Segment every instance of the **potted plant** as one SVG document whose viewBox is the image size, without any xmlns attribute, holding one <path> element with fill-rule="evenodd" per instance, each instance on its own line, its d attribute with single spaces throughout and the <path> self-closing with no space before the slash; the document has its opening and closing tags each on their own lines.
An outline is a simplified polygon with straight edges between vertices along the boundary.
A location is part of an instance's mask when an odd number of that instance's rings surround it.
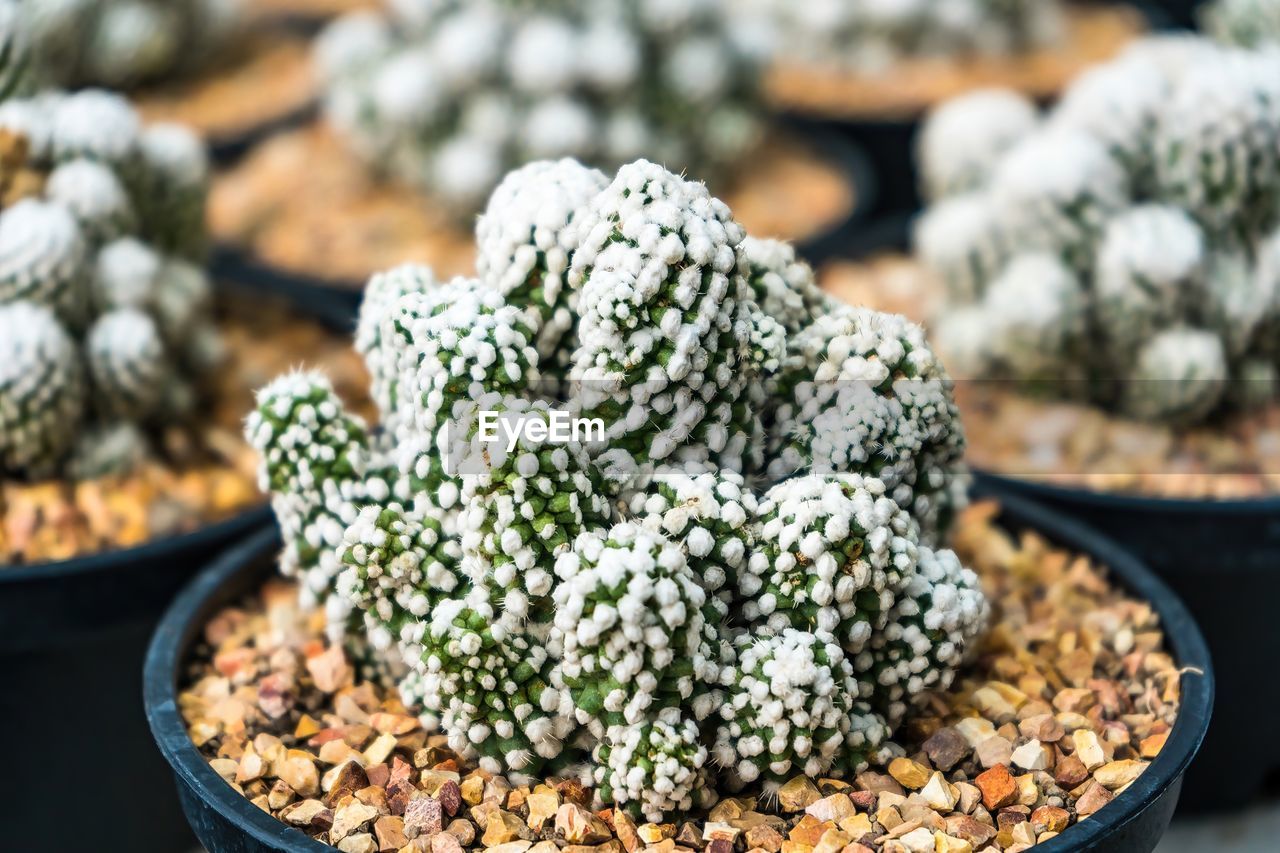
<svg viewBox="0 0 1280 853">
<path fill-rule="evenodd" d="M 936 105 L 969 91 L 991 87 L 1011 88 L 1032 99 L 1052 99 L 1082 69 L 1110 58 L 1148 27 L 1146 4 L 1072 2 L 1068 0 L 953 3 L 940 0 L 890 6 L 859 0 L 818 4 L 797 4 L 779 0 L 746 0 L 740 19 L 752 41 L 764 45 L 772 59 L 764 81 L 767 100 L 777 109 L 840 129 L 868 153 L 880 178 L 872 208 L 880 215 L 916 209 L 920 203 L 909 153 L 923 117 Z"/>
<path fill-rule="evenodd" d="M 1277 509 L 1267 440 L 1275 398 L 1269 349 L 1277 279 L 1275 202 L 1280 192 L 1273 163 L 1279 113 L 1270 89 L 1277 76 L 1264 52 L 1249 53 L 1188 34 L 1146 41 L 1082 76 L 1046 115 L 1012 92 L 983 92 L 940 107 L 921 135 L 921 183 L 932 202 L 915 226 L 915 259 L 882 262 L 852 287 L 872 292 L 891 279 L 899 284 L 896 304 L 930 305 L 934 341 L 959 382 L 957 396 L 971 430 L 969 457 L 983 480 L 1070 511 L 1135 550 L 1192 603 L 1220 660 L 1229 661 L 1239 642 L 1236 626 L 1252 604 L 1205 584 L 1206 573 L 1233 576 L 1233 584 L 1270 584 L 1277 548 L 1271 528 Z M 1213 781 L 1241 742 L 1245 717 L 1258 689 L 1248 668 L 1228 665 L 1220 674 L 1225 700 L 1198 770 L 1188 782 L 1188 807 L 1227 807 L 1259 789 L 1280 755 L 1259 756 L 1256 770 L 1226 792 Z"/>
<path fill-rule="evenodd" d="M 195 561 L 270 521 L 254 484 L 254 456 L 240 438 L 240 422 L 253 385 L 303 352 L 339 366 L 343 360 L 326 357 L 316 322 L 296 319 L 281 343 L 265 343 L 258 317 L 233 316 L 203 268 L 203 212 L 208 166 L 200 140 L 180 125 L 144 125 L 123 97 L 103 89 L 18 96 L 24 60 L 11 40 L 3 53 L 6 94 L 0 104 L 0 486 L 0 665 L 6 685 L 0 719 L 9 730 L 24 733 L 10 744 L 11 760 L 27 765 L 78 760 L 90 750 L 121 775 L 80 806 L 83 819 L 110 827 L 111 843 L 134 846 L 184 843 L 189 836 L 163 781 L 163 767 L 146 748 L 147 732 L 136 698 L 143 647 L 160 613 L 189 576 Z M 10 807 L 23 814 L 6 843 L 29 849 L 72 849 L 83 840 L 52 832 L 64 805 L 32 786 L 8 792 Z M 282 355 L 275 347 L 301 339 L 310 347 Z M 264 312 L 264 295 L 249 294 L 257 313 Z"/>
<path fill-rule="evenodd" d="M 1005 833 L 1003 847 L 1044 842 L 1075 850 L 1146 811 L 1148 823 L 1125 830 L 1130 849 L 1151 849 L 1208 715 L 1208 670 L 1194 630 L 1172 604 L 1162 615 L 1186 634 L 1179 663 L 1198 669 L 1187 681 L 1191 708 L 1149 602 L 1106 600 L 1115 589 L 1061 553 L 1043 575 L 1007 598 L 991 576 L 1007 645 L 1031 623 L 1076 690 L 1057 690 L 1026 660 L 967 668 L 991 615 L 977 575 L 942 544 L 966 500 L 961 434 L 948 382 L 920 329 L 902 319 L 824 298 L 786 245 L 748 238 L 729 210 L 700 185 L 644 160 L 623 166 L 613 179 L 571 160 L 536 162 L 506 176 L 477 225 L 480 278 L 440 283 L 426 267 L 406 266 L 375 277 L 367 290 L 355 342 L 368 364 L 380 413 L 378 430 L 348 413 L 322 373 L 298 370 L 262 390 L 245 430 L 260 454 L 283 538 L 281 571 L 295 579 L 306 629 L 283 612 L 215 618 L 203 634 L 210 645 L 187 660 L 204 620 L 260 579 L 269 536 L 247 545 L 199 582 L 156 635 L 147 699 L 159 743 L 177 769 L 192 822 L 212 849 L 321 849 L 307 835 L 347 850 L 580 843 L 709 845 L 731 851 L 740 833 L 808 833 L 813 845 L 837 849 L 902 826 L 903 843 L 959 850 Z M 1037 578 L 1013 541 L 993 532 L 990 508 L 960 526 L 977 559 Z M 1113 638 L 1070 649 L 1087 629 L 1029 612 L 1056 600 Z M 1075 815 L 1106 814 L 1115 789 L 1117 822 L 1068 828 Z M 193 686 L 175 697 L 181 667 Z"/>
<path fill-rule="evenodd" d="M 570 156 L 608 169 L 641 155 L 707 176 L 729 192 L 736 210 L 762 234 L 808 243 L 837 230 L 855 213 L 862 176 L 857 156 L 832 134 L 765 134 L 757 92 L 758 62 L 731 37 L 726 11 L 719 2 L 680 6 L 658 3 L 568 2 L 533 9 L 486 0 L 414 6 L 388 3 L 385 11 L 356 11 L 330 24 L 317 38 L 314 61 L 324 89 L 324 119 L 267 141 L 217 183 L 212 202 L 212 227 L 218 239 L 275 268 L 358 288 L 374 272 L 408 260 L 428 263 L 442 276 L 473 273 L 472 221 L 504 173 L 530 159 Z"/>
<path fill-rule="evenodd" d="M 9 3 L 24 30 L 35 74 L 44 85 L 71 88 L 100 86 L 129 92 L 139 110 L 149 121 L 175 121 L 193 128 L 209 142 L 215 161 L 231 160 L 280 125 L 298 121 L 313 108 L 318 89 L 308 61 L 306 35 L 269 17 L 250 17 L 251 3 L 241 0 L 75 0 L 58 3 L 13 2 Z"/>
</svg>

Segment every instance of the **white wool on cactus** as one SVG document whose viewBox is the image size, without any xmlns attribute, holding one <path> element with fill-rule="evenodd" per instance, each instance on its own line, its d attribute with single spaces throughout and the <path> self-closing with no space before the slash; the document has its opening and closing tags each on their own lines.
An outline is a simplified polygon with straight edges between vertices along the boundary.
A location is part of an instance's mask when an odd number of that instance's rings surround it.
<svg viewBox="0 0 1280 853">
<path fill-rule="evenodd" d="M 830 477 L 795 476 L 773 487 L 762 498 L 756 512 L 754 530 L 756 544 L 738 580 L 742 614 L 748 623 L 776 632 L 789 628 L 808 630 L 833 641 L 853 653 L 861 651 L 875 631 L 883 627 L 883 615 L 893 603 L 892 591 L 903 577 L 914 571 L 916 531 L 909 515 L 887 496 L 882 481 L 851 475 Z"/>
<path fill-rule="evenodd" d="M 874 636 L 867 649 L 852 658 L 854 670 L 872 681 L 871 704 L 895 728 L 914 705 L 924 702 L 930 693 L 947 689 L 976 638 L 985 630 L 990 610 L 975 573 L 962 565 L 952 550 L 937 550 L 921 546 L 914 572 L 905 574 L 899 587 L 894 591 L 895 603 L 887 612 L 886 628 Z"/>
<path fill-rule="evenodd" d="M 581 223 L 575 214 L 609 185 L 604 174 L 570 159 L 534 162 L 508 174 L 494 191 L 486 209 L 477 222 L 477 273 L 482 282 L 498 290 L 510 303 L 530 306 L 536 312 L 530 320 L 536 331 L 538 352 L 543 359 L 553 357 L 574 321 L 575 294 L 567 282 L 572 255 L 579 243 Z"/>
<path fill-rule="evenodd" d="M 750 341 L 751 300 L 739 266 L 739 248 L 746 234 L 723 203 L 711 196 L 704 185 L 687 181 L 646 160 L 622 167 L 611 185 L 588 207 L 570 274 L 571 285 L 580 291 L 579 343 L 571 374 L 584 416 L 605 418 L 607 438 L 615 448 L 627 449 L 643 462 L 663 460 L 685 442 L 708 414 L 706 402 L 735 382 L 743 341 Z M 646 434 L 652 411 L 670 414 L 667 426 L 655 435 Z"/>
<path fill-rule="evenodd" d="M 1039 121 L 1035 105 L 1021 94 L 999 89 L 982 89 L 945 102 L 931 111 L 924 121 L 918 143 L 918 158 L 922 165 L 922 188 L 926 197 L 934 201 L 978 188 L 987 183 L 994 167 L 1003 155 L 1034 130 Z"/>
<path fill-rule="evenodd" d="M 993 356 L 1018 375 L 1054 379 L 1053 369 L 1067 359 L 1081 343 L 1086 327 L 1087 297 L 1075 273 L 1054 255 L 1035 252 L 1020 255 L 1013 259 L 991 284 L 983 303 L 988 314 Z"/>
<path fill-rule="evenodd" d="M 1262 247 L 1280 218 L 1280 59 L 1272 52 L 1224 48 L 1198 35 L 1143 38 L 1117 58 L 1082 75 L 1021 143 L 998 157 L 989 178 L 969 192 L 937 202 L 922 217 L 915 233 L 917 257 L 947 286 L 948 304 L 937 321 L 938 341 L 950 366 L 969 376 L 1033 381 L 1056 397 L 1089 402 L 1136 417 L 1185 424 L 1264 398 L 1274 350 L 1268 339 L 1280 321 L 1280 304 Z M 1228 393 L 1233 379 L 1248 377 L 1252 392 Z M 945 153 L 922 150 L 924 157 L 945 158 Z"/>
<path fill-rule="evenodd" d="M 1182 210 L 1171 206 L 1151 204 L 1135 206 L 1112 220 L 1108 225 L 1098 250 L 1095 279 L 1096 301 L 1101 310 L 1099 322 L 1117 340 L 1134 337 L 1133 323 L 1153 331 L 1166 325 L 1187 311 L 1202 297 L 1207 259 L 1203 230 Z"/>
<path fill-rule="evenodd" d="M 996 166 L 991 183 L 992 198 L 1003 229 L 1018 246 L 1062 254 L 1069 262 L 1087 264 L 1089 248 L 1109 218 L 1128 203 L 1129 184 L 1126 174 L 1101 142 L 1086 134 L 1062 129 L 1039 131 L 1025 138 Z"/>
<path fill-rule="evenodd" d="M 566 0 L 532 10 L 497 0 L 446 0 L 426 8 L 399 2 L 379 21 L 363 11 L 333 23 L 318 41 L 318 60 L 326 86 L 326 108 L 332 122 L 361 156 L 397 177 L 441 197 L 461 221 L 475 212 L 506 169 L 540 158 L 577 157 L 588 163 L 614 167 L 643 153 L 681 168 L 722 171 L 736 162 L 758 140 L 758 61 L 732 37 L 729 12 L 720 2 L 660 6 L 604 0 Z"/>
<path fill-rule="evenodd" d="M 751 240 L 708 190 L 645 160 L 625 166 L 613 180 L 570 160 L 533 163 L 504 180 L 478 224 L 480 278 L 438 284 L 427 269 L 403 267 L 371 280 L 357 335 L 381 413 L 382 433 L 369 435 L 315 375 L 288 376 L 267 388 L 247 425 L 287 541 L 283 559 L 384 675 L 394 678 L 459 754 L 518 783 L 569 773 L 594 787 L 599 805 L 655 822 L 713 803 L 719 785 L 775 785 L 800 771 L 849 778 L 890 753 L 888 720 L 876 709 L 907 707 L 922 685 L 946 683 L 973 622 L 950 573 L 916 565 L 922 534 L 940 537 L 963 500 L 962 438 L 946 378 L 919 329 L 902 318 L 840 306 L 819 291 L 809 268 L 784 244 Z M 791 468 L 771 473 L 763 463 L 767 436 L 784 445 Z M 664 0 L 646 8 L 668 24 L 692 11 Z M 893 617 L 898 643 L 875 642 Z M 859 679 L 854 666 L 889 675 Z"/>
<path fill-rule="evenodd" d="M 736 785 L 764 782 L 766 791 L 772 791 L 795 775 L 804 774 L 816 778 L 831 772 L 834 767 L 858 763 L 849 756 L 850 735 L 864 689 L 857 680 L 848 659 L 838 644 L 809 632 L 788 628 L 778 632 L 737 638 L 737 664 L 724 669 L 721 679 L 727 695 L 719 708 L 713 753 L 715 760 L 731 774 Z"/>
<path fill-rule="evenodd" d="M 598 736 L 613 725 L 637 725 L 655 710 L 674 704 L 688 709 L 695 720 L 705 719 L 716 703 L 706 687 L 715 681 L 718 652 L 713 643 L 716 625 L 708 624 L 704 610 L 708 596 L 696 578 L 682 549 L 662 535 L 624 521 L 607 530 L 583 533 L 555 562 L 555 632 L 561 652 L 561 674 L 570 691 L 576 720 Z"/>
</svg>

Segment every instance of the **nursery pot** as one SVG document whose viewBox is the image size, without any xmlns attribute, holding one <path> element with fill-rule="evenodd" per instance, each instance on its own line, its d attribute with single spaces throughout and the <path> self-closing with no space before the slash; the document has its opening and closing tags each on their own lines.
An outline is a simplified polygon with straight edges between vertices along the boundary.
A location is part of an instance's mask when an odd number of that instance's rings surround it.
<svg viewBox="0 0 1280 853">
<path fill-rule="evenodd" d="M 1280 659 L 1280 630 L 1276 626 L 1274 602 L 1280 599 L 1280 498 L 1223 501 L 1170 499 L 1113 494 L 1027 481 L 979 471 L 976 478 L 983 488 L 1002 499 L 1029 498 L 1055 511 L 1076 518 L 1120 542 L 1153 569 L 1186 602 L 1202 628 L 1215 662 L 1218 691 L 1217 707 L 1199 759 L 1185 782 L 1181 808 L 1184 813 L 1240 809 L 1280 777 L 1280 743 L 1260 734 L 1280 701 L 1280 687 L 1271 671 L 1271 662 Z"/>
<path fill-rule="evenodd" d="M 274 572 L 280 541 L 273 532 L 262 532 L 223 555 L 181 594 L 160 623 L 147 656 L 144 679 L 146 708 L 153 734 L 176 777 L 182 805 L 200 841 L 212 853 L 327 853 L 333 849 L 282 823 L 252 804 L 223 781 L 192 744 L 176 702 L 184 660 L 208 620 L 220 609 L 251 593 Z M 1036 849 L 1045 853 L 1076 851 L 1119 851 L 1149 853 L 1166 829 L 1177 801 L 1182 778 L 1206 731 L 1212 703 L 1213 679 L 1208 653 L 1198 630 L 1180 601 L 1135 559 L 1112 542 L 1074 521 L 1015 497 L 1004 505 L 1000 522 L 1012 529 L 1034 529 L 1056 544 L 1087 554 L 1110 567 L 1113 580 L 1157 609 L 1172 653 L 1180 665 L 1195 670 L 1183 676 L 1181 710 L 1169 740 L 1155 761 L 1126 792 L 1100 812 Z"/>
<path fill-rule="evenodd" d="M 174 597 L 200 568 L 230 545 L 272 525 L 271 511 L 265 504 L 190 533 L 157 539 L 141 546 L 50 563 L 0 568 L 0 729 L 5 733 L 4 756 L 11 770 L 0 775 L 0 849 L 18 851 L 101 851 L 185 853 L 195 846 L 162 759 L 154 750 L 141 704 L 141 663 L 155 625 Z M 281 291 L 298 311 L 344 333 L 352 327 L 353 317 L 304 292 Z M 243 283 L 219 289 L 243 290 Z"/>
</svg>

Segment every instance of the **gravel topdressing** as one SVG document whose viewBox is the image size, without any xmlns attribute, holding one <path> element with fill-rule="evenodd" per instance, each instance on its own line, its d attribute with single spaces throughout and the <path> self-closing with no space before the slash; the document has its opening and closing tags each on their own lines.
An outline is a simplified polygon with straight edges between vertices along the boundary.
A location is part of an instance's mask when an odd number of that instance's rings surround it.
<svg viewBox="0 0 1280 853">
<path fill-rule="evenodd" d="M 1109 585 L 1104 570 L 1029 533 L 1016 540 L 993 524 L 997 507 L 983 503 L 965 511 L 953 543 L 961 557 L 980 574 L 993 606 L 993 629 L 952 690 L 938 697 L 901 732 L 906 754 L 848 780 L 794 778 L 775 791 L 748 790 L 723 799 L 709 811 L 642 824 L 593 800 L 592 791 L 574 779 L 549 779 L 530 789 L 469 766 L 390 692 L 371 679 L 358 657 L 324 641 L 324 614 L 299 610 L 293 586 L 272 580 L 253 599 L 223 610 L 208 624 L 188 666 L 179 704 L 194 742 L 220 775 L 258 807 L 314 838 L 350 852 L 397 851 L 444 853 L 486 849 L 509 853 L 684 851 L 794 853 L 1021 850 L 1057 835 L 1119 798 L 1161 750 L 1177 716 L 1181 673 L 1168 653 L 1155 611 Z"/>
</svg>

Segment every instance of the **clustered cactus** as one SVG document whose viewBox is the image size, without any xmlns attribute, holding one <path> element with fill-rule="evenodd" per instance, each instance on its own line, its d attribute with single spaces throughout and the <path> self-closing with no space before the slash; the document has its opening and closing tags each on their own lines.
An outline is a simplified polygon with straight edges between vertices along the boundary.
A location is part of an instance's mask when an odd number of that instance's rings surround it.
<svg viewBox="0 0 1280 853">
<path fill-rule="evenodd" d="M 201 251 L 207 164 L 203 147 L 189 131 L 173 125 L 142 126 L 132 107 L 121 97 L 100 89 L 70 94 L 54 91 L 0 101 L 0 475 L 34 477 L 67 474 L 79 479 L 125 469 L 147 452 L 146 427 L 187 416 L 197 399 L 197 379 L 217 363 L 221 344 L 209 314 L 209 282 L 194 261 Z M 21 74 L 21 65 L 9 65 L 8 73 Z"/>
<path fill-rule="evenodd" d="M 911 2 L 885 3 L 874 0 L 816 0 L 807 3 L 790 0 L 738 0 L 745 14 L 738 20 L 748 44 L 757 45 L 757 49 L 808 65 L 818 64 L 864 72 L 883 72 L 902 59 L 920 57 L 1011 54 L 1039 47 L 1053 41 L 1061 31 L 1061 14 L 1057 0 L 915 0 Z"/>
<path fill-rule="evenodd" d="M 243 15 L 243 0 L 4 0 L 5 15 L 16 14 L 27 36 L 25 40 L 36 75 L 46 85 L 71 87 L 94 86 L 122 89 L 167 78 L 205 66 L 223 49 L 238 30 Z"/>
<path fill-rule="evenodd" d="M 1028 101 L 1011 92 L 979 92 L 945 104 L 931 116 L 920 138 L 924 191 L 933 201 L 916 229 L 916 254 L 946 285 L 950 300 L 937 327 L 937 342 L 953 373 L 973 378 L 1014 379 L 1046 394 L 1088 402 L 1142 419 L 1185 425 L 1272 395 L 1278 366 L 1274 341 L 1280 307 L 1280 54 L 1221 47 L 1198 36 L 1175 36 L 1143 41 L 1110 63 L 1093 68 L 1072 84 L 1057 106 L 1042 117 Z"/>
<path fill-rule="evenodd" d="M 368 363 L 382 424 L 373 430 L 346 412 L 322 373 L 293 372 L 264 388 L 246 426 L 286 539 L 281 569 L 328 611 L 334 632 L 399 657 L 402 693 L 483 768 L 520 779 L 549 774 L 579 774 L 605 802 L 654 818 L 711 802 L 718 787 L 775 786 L 799 772 L 847 777 L 895 750 L 887 738 L 929 691 L 946 687 L 987 616 L 975 575 L 937 545 L 963 496 L 962 441 L 947 378 L 914 325 L 835 302 L 817 289 L 811 272 L 785 245 L 750 239 L 708 190 L 643 159 L 622 167 L 613 178 L 567 159 L 533 163 L 506 176 L 477 225 L 480 278 L 439 283 L 427 268 L 407 266 L 373 277 L 362 309 L 356 344 Z M 555 437 L 550 428 L 562 412 L 599 420 L 599 434 Z M 488 440 L 486 418 L 497 418 L 516 438 Z"/>
<path fill-rule="evenodd" d="M 471 218 L 509 168 L 534 160 L 567 156 L 611 169 L 644 153 L 678 169 L 717 173 L 740 157 L 758 137 L 756 60 L 729 36 L 725 0 L 672 3 L 667 0 L 560 0 L 554 3 L 530 4 L 500 0 L 445 0 L 433 3 L 388 0 L 386 12 L 355 12 L 335 22 L 320 38 L 315 55 L 326 90 L 326 112 L 331 123 L 359 155 L 394 178 L 438 197 L 460 218 Z"/>
</svg>

